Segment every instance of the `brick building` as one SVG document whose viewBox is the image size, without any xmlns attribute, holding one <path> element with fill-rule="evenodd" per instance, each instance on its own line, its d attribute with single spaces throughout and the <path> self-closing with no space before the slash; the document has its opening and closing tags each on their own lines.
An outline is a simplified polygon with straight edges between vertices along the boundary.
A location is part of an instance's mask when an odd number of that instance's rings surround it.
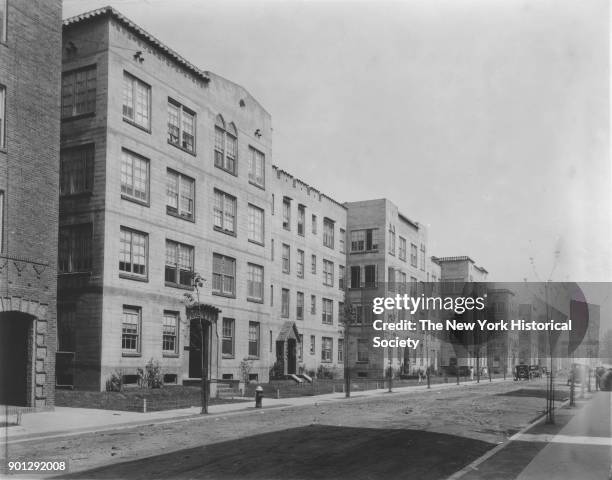
<svg viewBox="0 0 612 480">
<path fill-rule="evenodd" d="M 61 2 L 57 0 L 0 0 L 0 404 L 7 404 L 40 407 L 54 404 L 54 367 L 56 340 L 56 279 L 59 155 L 59 103 L 61 27 Z"/>
<path fill-rule="evenodd" d="M 242 361 L 250 363 L 249 379 L 267 381 L 274 364 L 285 374 L 299 372 L 299 367 L 316 370 L 321 363 L 333 368 L 338 350 L 337 314 L 343 295 L 337 284 L 344 261 L 341 238 L 347 215 L 342 205 L 271 165 L 271 118 L 267 111 L 241 86 L 198 68 L 112 8 L 107 7 L 65 20 L 63 42 L 62 117 L 58 318 L 61 371 L 57 374 L 58 384 L 101 390 L 114 373 L 128 383 L 136 382 L 138 370 L 152 359 L 160 364 L 166 383 L 178 383 L 201 377 L 199 344 L 190 333 L 184 294 L 199 295 L 199 302 L 221 309 L 212 333 L 211 380 L 242 380 Z M 190 285 L 194 271 L 206 280 L 198 293 Z M 309 270 L 312 255 L 317 256 L 316 275 Z M 313 314 L 310 308 L 312 295 L 317 303 Z M 281 263 L 288 246 L 287 268 Z M 316 222 L 318 234 L 309 230 Z"/>
<path fill-rule="evenodd" d="M 419 338 L 419 346 L 414 350 L 406 348 L 382 348 L 373 346 L 372 338 L 378 335 L 384 336 L 384 332 L 377 332 L 372 329 L 372 298 L 385 297 L 401 294 L 419 295 L 440 279 L 440 267 L 428 254 L 426 226 L 411 220 L 399 211 L 397 206 L 387 199 L 379 199 L 345 203 L 348 210 L 348 252 L 347 265 L 348 299 L 354 310 L 354 324 L 350 329 L 348 350 L 352 371 L 357 376 L 381 377 L 388 366 L 404 373 L 414 373 L 419 370 L 424 371 L 428 366 L 438 369 L 440 348 L 438 340 L 431 335 L 422 333 L 398 332 L 401 337 Z M 398 320 L 411 319 L 409 315 L 403 315 Z M 386 318 L 397 322 L 397 318 Z"/>
</svg>

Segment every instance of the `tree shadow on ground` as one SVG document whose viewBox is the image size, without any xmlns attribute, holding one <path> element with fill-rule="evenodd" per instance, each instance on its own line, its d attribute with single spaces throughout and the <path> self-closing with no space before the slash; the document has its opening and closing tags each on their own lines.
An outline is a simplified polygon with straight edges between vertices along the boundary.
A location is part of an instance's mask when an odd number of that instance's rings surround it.
<svg viewBox="0 0 612 480">
<path fill-rule="evenodd" d="M 458 436 L 417 430 L 360 428 L 320 425 L 311 425 L 222 442 L 73 473 L 58 478 L 154 479 L 159 478 L 240 479 L 372 479 L 376 478 L 395 479 L 416 478 L 422 480 L 446 478 L 480 456 L 494 446 L 490 443 Z"/>
<path fill-rule="evenodd" d="M 532 397 L 545 399 L 547 397 L 547 393 L 546 389 L 533 389 L 528 388 L 524 389 L 519 389 L 497 394 L 495 395 L 500 396 L 523 397 Z M 555 401 L 563 401 L 568 398 L 568 394 L 565 390 L 561 390 L 555 387 Z"/>
</svg>

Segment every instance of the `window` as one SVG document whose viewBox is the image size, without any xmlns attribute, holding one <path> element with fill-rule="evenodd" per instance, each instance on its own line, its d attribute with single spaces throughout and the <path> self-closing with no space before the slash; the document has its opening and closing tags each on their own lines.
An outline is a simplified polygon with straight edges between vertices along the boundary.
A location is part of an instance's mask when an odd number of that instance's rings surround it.
<svg viewBox="0 0 612 480">
<path fill-rule="evenodd" d="M 131 200 L 146 204 L 149 200 L 149 160 L 141 156 L 127 150 L 123 149 L 121 155 L 121 191 L 122 197 Z"/>
<path fill-rule="evenodd" d="M 194 256 L 194 247 L 184 244 L 169 240 L 166 240 L 166 253 L 165 276 L 166 285 L 191 287 L 193 274 Z"/>
<path fill-rule="evenodd" d="M 61 150 L 60 159 L 60 195 L 70 195 L 91 192 L 93 185 L 94 149 L 93 143 L 72 148 Z M 0 124 L 2 119 L 0 110 Z"/>
<path fill-rule="evenodd" d="M 304 251 L 298 249 L 297 254 L 297 276 L 300 278 L 304 278 Z"/>
<path fill-rule="evenodd" d="M 392 225 L 390 225 L 389 230 L 389 238 L 388 253 L 395 256 L 396 246 L 395 227 Z"/>
<path fill-rule="evenodd" d="M 222 323 L 222 356 L 225 358 L 234 358 L 234 343 L 235 321 L 233 318 L 223 318 Z"/>
<path fill-rule="evenodd" d="M 367 229 L 365 230 L 355 230 L 351 231 L 351 252 L 355 252 L 374 251 L 378 249 L 377 234 L 377 229 Z"/>
<path fill-rule="evenodd" d="M 167 213 L 173 215 L 179 216 L 186 219 L 194 220 L 195 188 L 195 180 L 172 170 L 168 169 L 167 172 Z"/>
<path fill-rule="evenodd" d="M 215 200 L 213 208 L 214 224 L 214 229 L 226 233 L 235 235 L 236 229 L 236 223 L 237 203 L 236 198 L 219 190 L 214 190 Z"/>
<path fill-rule="evenodd" d="M 300 204 L 298 208 L 297 231 L 298 235 L 304 236 L 305 234 L 305 206 Z"/>
<path fill-rule="evenodd" d="M 141 310 L 142 308 L 138 307 L 123 306 L 122 333 L 122 352 L 125 354 L 140 354 Z"/>
<path fill-rule="evenodd" d="M 331 362 L 333 357 L 333 339 L 330 337 L 322 337 L 321 360 L 323 362 Z"/>
<path fill-rule="evenodd" d="M 6 42 L 7 38 L 6 30 L 7 28 L 7 0 L 0 0 L 0 42 Z"/>
<path fill-rule="evenodd" d="M 315 295 L 311 295 L 311 306 L 310 311 L 311 315 L 316 315 L 316 297 Z"/>
<path fill-rule="evenodd" d="M 411 266 L 416 267 L 417 267 L 417 247 L 416 245 L 411 243 L 410 260 Z"/>
<path fill-rule="evenodd" d="M 328 286 L 332 286 L 334 285 L 333 274 L 334 266 L 333 262 L 327 260 L 323 260 L 323 271 L 324 277 L 323 284 Z"/>
<path fill-rule="evenodd" d="M 317 270 L 317 258 L 315 254 L 311 255 L 311 272 L 312 274 L 316 274 Z"/>
<path fill-rule="evenodd" d="M 311 227 L 311 229 L 313 234 L 317 234 L 317 217 L 314 213 L 312 216 Z"/>
<path fill-rule="evenodd" d="M 62 107 L 61 111 L 62 118 L 67 118 L 95 112 L 96 94 L 96 66 L 94 65 L 82 69 L 66 72 L 62 74 Z"/>
<path fill-rule="evenodd" d="M 418 283 L 417 282 L 417 278 L 411 276 L 410 279 L 410 295 L 412 296 L 416 296 L 417 294 L 417 287 Z"/>
<path fill-rule="evenodd" d="M 196 116 L 194 112 L 177 102 L 169 98 L 168 101 L 168 143 L 174 145 L 190 152 L 195 153 L 195 134 Z"/>
<path fill-rule="evenodd" d="M 275 194 L 272 194 L 271 209 L 271 215 L 275 215 Z"/>
<path fill-rule="evenodd" d="M 150 130 L 150 119 L 151 87 L 135 77 L 124 71 L 123 111 L 123 118 L 128 121 L 147 130 Z"/>
<path fill-rule="evenodd" d="M 324 298 L 322 300 L 322 323 L 325 324 L 329 324 L 329 325 L 333 324 L 333 300 Z"/>
<path fill-rule="evenodd" d="M 249 299 L 261 302 L 264 300 L 263 295 L 263 284 L 264 268 L 261 266 L 249 263 L 248 264 L 247 289 L 247 295 Z"/>
<path fill-rule="evenodd" d="M 403 261 L 406 261 L 407 257 L 407 243 L 406 239 L 400 236 L 399 239 L 399 259 Z"/>
<path fill-rule="evenodd" d="M 400 272 L 401 290 L 402 293 L 406 294 L 408 293 L 407 288 L 407 274 L 404 272 Z"/>
<path fill-rule="evenodd" d="M 122 227 L 120 229 L 120 244 L 119 267 L 120 272 L 133 276 L 145 278 L 147 274 L 148 242 L 148 235 L 144 233 Z"/>
<path fill-rule="evenodd" d="M 367 363 L 369 360 L 368 344 L 368 340 L 366 339 L 358 339 L 357 342 L 357 361 L 360 362 Z"/>
<path fill-rule="evenodd" d="M 368 288 L 376 287 L 377 283 L 377 272 L 376 265 L 367 265 L 364 267 L 365 277 L 365 287 Z"/>
<path fill-rule="evenodd" d="M 249 147 L 249 170 L 248 174 L 249 182 L 264 189 L 265 185 L 265 157 L 263 153 L 257 150 L 252 147 Z"/>
<path fill-rule="evenodd" d="M 249 339 L 248 352 L 249 356 L 254 357 L 259 357 L 260 332 L 260 326 L 259 322 L 249 322 Z"/>
<path fill-rule="evenodd" d="M 179 351 L 178 338 L 178 332 L 179 316 L 177 312 L 170 312 L 164 311 L 163 317 L 162 334 L 162 350 L 163 354 L 178 355 Z"/>
<path fill-rule="evenodd" d="M 325 217 L 323 227 L 324 227 L 323 234 L 323 245 L 330 248 L 334 249 L 334 222 Z"/>
<path fill-rule="evenodd" d="M 339 234 L 339 252 L 341 253 L 345 253 L 345 242 L 346 232 L 344 229 L 340 229 Z"/>
<path fill-rule="evenodd" d="M 290 246 L 286 244 L 282 244 L 282 269 L 283 273 L 290 273 Z"/>
<path fill-rule="evenodd" d="M 6 88 L 0 85 L 0 150 L 6 147 Z M 0 0 L 0 4 L 3 2 Z M 0 17 L 0 23 L 2 20 Z"/>
<path fill-rule="evenodd" d="M 341 265 L 339 267 L 339 288 L 340 290 L 344 290 L 345 286 L 345 267 Z"/>
<path fill-rule="evenodd" d="M 424 243 L 421 243 L 420 246 L 420 269 L 424 271 L 425 270 L 426 256 L 426 247 Z"/>
<path fill-rule="evenodd" d="M 361 288 L 361 267 L 359 266 L 351 266 L 351 281 L 350 288 Z"/>
<path fill-rule="evenodd" d="M 58 304 L 57 309 L 57 329 L 58 351 L 65 352 L 76 352 L 76 308 L 75 304 Z"/>
<path fill-rule="evenodd" d="M 303 320 L 304 316 L 304 293 L 302 292 L 297 292 L 296 303 L 296 318 L 299 320 Z"/>
<path fill-rule="evenodd" d="M 229 296 L 235 297 L 235 259 L 215 253 L 213 256 L 213 281 L 212 290 L 213 294 Z"/>
<path fill-rule="evenodd" d="M 271 330 L 269 330 L 269 352 L 272 353 L 273 347 L 273 331 Z"/>
<path fill-rule="evenodd" d="M 92 224 L 82 224 L 78 225 L 63 226 L 59 228 L 59 258 L 58 273 L 64 273 L 89 272 L 92 268 Z M 0 208 L 3 198 L 3 192 L 0 192 Z M 0 211 L 0 224 L 1 226 L 2 211 Z"/>
<path fill-rule="evenodd" d="M 274 247 L 274 239 L 271 239 L 271 260 L 274 261 L 275 254 Z"/>
<path fill-rule="evenodd" d="M 301 362 L 303 361 L 304 347 L 303 338 L 303 334 L 298 334 L 298 361 Z"/>
<path fill-rule="evenodd" d="M 270 285 L 270 306 L 273 306 L 274 304 L 274 289 L 273 285 Z"/>
<path fill-rule="evenodd" d="M 339 323 L 344 323 L 345 321 L 345 306 L 344 302 L 338 302 L 338 317 Z"/>
<path fill-rule="evenodd" d="M 215 124 L 215 144 L 214 148 L 215 166 L 224 170 L 232 174 L 236 175 L 237 152 L 237 131 L 235 126 L 232 122 L 226 127 L 225 122 L 220 114 L 218 115 Z"/>
<path fill-rule="evenodd" d="M 339 363 L 343 363 L 344 361 L 344 339 L 338 339 L 338 361 Z"/>
<path fill-rule="evenodd" d="M 261 209 L 249 203 L 248 208 L 248 240 L 253 242 L 258 243 L 263 245 L 264 241 L 264 210 Z"/>
<path fill-rule="evenodd" d="M 291 201 L 288 197 L 284 197 L 283 200 L 283 228 L 286 230 L 290 230 L 291 210 Z"/>
<path fill-rule="evenodd" d="M 310 338 L 310 354 L 313 355 L 315 354 L 316 344 L 315 346 L 316 338 L 314 335 L 311 335 Z"/>
<path fill-rule="evenodd" d="M 289 318 L 290 297 L 289 299 L 290 294 L 288 289 L 282 289 L 281 306 L 281 316 L 285 318 Z"/>
</svg>

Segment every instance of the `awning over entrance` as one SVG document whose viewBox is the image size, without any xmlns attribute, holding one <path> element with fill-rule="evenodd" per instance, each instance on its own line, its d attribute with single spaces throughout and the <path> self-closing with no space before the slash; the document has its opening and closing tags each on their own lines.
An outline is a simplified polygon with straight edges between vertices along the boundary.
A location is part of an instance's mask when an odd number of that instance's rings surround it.
<svg viewBox="0 0 612 480">
<path fill-rule="evenodd" d="M 281 329 L 277 338 L 277 342 L 284 342 L 289 339 L 293 339 L 298 343 L 300 342 L 299 337 L 299 333 L 295 322 L 289 321 L 285 321 Z"/>
</svg>

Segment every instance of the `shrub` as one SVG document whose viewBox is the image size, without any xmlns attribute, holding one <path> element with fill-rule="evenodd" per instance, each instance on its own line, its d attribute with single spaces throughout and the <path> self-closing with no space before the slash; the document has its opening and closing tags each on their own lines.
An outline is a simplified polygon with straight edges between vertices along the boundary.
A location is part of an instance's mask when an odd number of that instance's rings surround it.
<svg viewBox="0 0 612 480">
<path fill-rule="evenodd" d="M 159 362 L 151 358 L 149 362 L 146 364 L 144 369 L 140 368 L 137 369 L 137 374 L 139 378 L 138 383 L 141 388 L 161 388 L 163 385 L 163 376 Z"/>
<path fill-rule="evenodd" d="M 106 392 L 121 392 L 123 387 L 123 376 L 121 372 L 116 371 L 110 374 L 112 375 L 107 379 L 106 384 Z"/>
<path fill-rule="evenodd" d="M 333 371 L 328 367 L 324 365 L 319 365 L 319 366 L 317 370 L 316 377 L 320 379 L 333 379 Z"/>
</svg>

